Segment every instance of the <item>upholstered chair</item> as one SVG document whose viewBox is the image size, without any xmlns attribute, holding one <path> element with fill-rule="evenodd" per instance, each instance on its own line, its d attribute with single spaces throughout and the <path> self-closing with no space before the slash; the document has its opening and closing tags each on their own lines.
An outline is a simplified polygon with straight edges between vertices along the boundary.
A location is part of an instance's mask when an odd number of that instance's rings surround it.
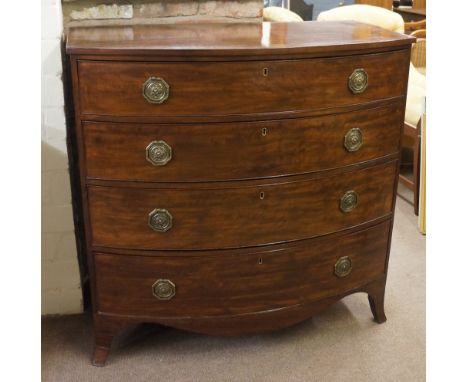
<svg viewBox="0 0 468 382">
<path fill-rule="evenodd" d="M 408 177 L 403 174 L 399 175 L 401 183 L 409 188 L 413 191 L 414 207 L 414 212 L 418 215 L 419 195 L 420 149 L 420 121 L 424 104 L 426 91 L 426 80 L 425 75 L 421 74 L 410 62 L 407 99 L 405 117 L 404 136 L 413 141 L 413 177 Z M 404 33 L 405 29 L 405 24 L 403 18 L 399 14 L 383 8 L 369 5 L 350 5 L 332 9 L 321 13 L 316 20 L 321 21 L 330 21 L 351 20 L 361 22 L 378 26 L 388 30 L 400 33 Z"/>
<path fill-rule="evenodd" d="M 263 9 L 263 21 L 280 22 L 302 22 L 303 20 L 299 15 L 285 8 L 273 6 L 269 7 Z"/>
<path fill-rule="evenodd" d="M 403 18 L 399 14 L 381 7 L 367 5 L 357 4 L 356 5 L 342 6 L 327 11 L 321 12 L 317 18 L 317 21 L 335 21 L 350 20 L 375 25 L 388 30 L 400 33 L 404 33 L 404 23 Z"/>
</svg>

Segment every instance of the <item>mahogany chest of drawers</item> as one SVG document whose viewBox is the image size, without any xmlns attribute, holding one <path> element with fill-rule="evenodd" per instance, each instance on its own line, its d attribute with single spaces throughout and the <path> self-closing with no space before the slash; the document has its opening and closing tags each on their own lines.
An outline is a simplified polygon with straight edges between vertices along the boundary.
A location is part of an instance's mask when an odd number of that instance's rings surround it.
<svg viewBox="0 0 468 382">
<path fill-rule="evenodd" d="M 71 148 L 77 156 L 94 318 L 95 338 L 94 365 L 104 365 L 113 336 L 128 323 L 153 322 L 208 334 L 233 335 L 269 331 L 303 321 L 351 292 L 367 292 L 375 321 L 385 322 L 383 303 L 394 210 L 400 148 L 412 38 L 354 22 L 307 23 L 219 24 L 102 27 L 70 29 L 67 44 L 73 95 L 75 147 Z"/>
</svg>

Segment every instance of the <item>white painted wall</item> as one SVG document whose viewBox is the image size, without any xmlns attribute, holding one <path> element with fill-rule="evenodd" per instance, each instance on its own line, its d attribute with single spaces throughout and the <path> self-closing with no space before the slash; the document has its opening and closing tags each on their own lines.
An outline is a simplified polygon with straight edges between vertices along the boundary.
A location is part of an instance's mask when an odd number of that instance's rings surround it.
<svg viewBox="0 0 468 382">
<path fill-rule="evenodd" d="M 63 16 L 61 0 L 42 0 L 42 173 L 42 314 L 64 314 L 77 313 L 83 310 L 73 224 L 66 144 L 66 134 L 62 80 L 61 43 L 63 28 Z M 197 14 L 193 15 L 193 1 L 188 0 L 175 3 L 167 9 L 162 5 L 166 0 L 137 1 L 140 19 L 154 18 L 155 22 L 161 22 L 165 17 L 172 22 L 177 14 L 189 18 L 219 18 L 235 20 L 242 18 L 249 20 L 261 20 L 262 0 L 238 0 L 227 3 L 223 0 L 213 1 L 201 1 Z M 65 14 L 65 21 L 70 18 L 70 14 L 76 9 L 84 9 L 80 1 L 68 0 L 63 3 Z M 86 2 L 88 7 L 105 2 L 96 0 Z M 142 4 L 155 3 L 152 7 L 146 7 L 148 13 L 142 12 Z M 103 7 L 101 17 L 109 17 L 107 8 Z M 118 24 L 123 20 L 113 20 Z M 119 19 L 119 14 L 112 17 Z M 97 20 L 83 20 L 93 22 Z"/>
<path fill-rule="evenodd" d="M 71 202 L 71 195 L 66 144 L 66 134 L 62 80 L 61 41 L 63 31 L 61 4 L 60 0 L 42 0 L 42 34 L 41 38 L 42 46 L 41 97 L 42 175 L 42 227 L 41 231 L 42 247 L 42 292 L 41 307 L 42 314 L 66 314 L 83 312 L 82 299 L 75 241 Z"/>
</svg>

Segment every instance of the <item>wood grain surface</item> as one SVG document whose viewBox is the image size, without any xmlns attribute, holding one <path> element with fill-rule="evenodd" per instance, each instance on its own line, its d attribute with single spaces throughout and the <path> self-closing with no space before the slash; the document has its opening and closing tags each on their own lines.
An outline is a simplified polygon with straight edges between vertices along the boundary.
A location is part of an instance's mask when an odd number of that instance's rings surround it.
<svg viewBox="0 0 468 382">
<path fill-rule="evenodd" d="M 224 60 L 236 55 L 250 58 L 254 56 L 290 56 L 300 54 L 316 55 L 350 53 L 356 54 L 364 51 L 396 48 L 410 45 L 415 39 L 375 26 L 352 21 L 330 22 L 319 22 L 311 21 L 300 23 L 287 23 L 283 22 L 267 23 L 204 23 L 182 24 L 119 26 L 71 28 L 67 36 L 67 53 L 83 55 L 98 54 L 103 57 L 119 55 L 134 56 L 140 55 L 148 57 L 162 59 L 166 56 L 174 56 L 170 59 L 184 59 L 196 57 Z"/>
<path fill-rule="evenodd" d="M 195 257 L 170 256 L 156 257 L 113 255 L 99 253 L 95 254 L 97 274 L 98 311 L 104 313 L 161 317 L 175 317 L 226 316 L 259 312 L 308 303 L 315 300 L 341 294 L 371 281 L 384 274 L 388 235 L 390 225 L 388 221 L 366 230 L 331 238 L 320 238 L 285 247 L 280 250 L 246 250 L 242 253 L 234 255 L 212 254 L 208 253 Z M 159 279 L 169 279 L 176 285 L 176 295 L 169 301 L 158 300 L 152 293 L 152 285 Z M 353 268 L 348 276 L 339 279 L 334 273 L 334 264 L 341 256 L 349 256 Z"/>
<path fill-rule="evenodd" d="M 400 101 L 390 106 L 320 117 L 273 121 L 255 122 L 188 124 L 132 124 L 93 122 L 84 122 L 82 126 L 87 167 L 87 178 L 109 180 L 165 182 L 187 182 L 250 179 L 305 173 L 331 169 L 375 159 L 399 152 L 400 131 L 399 127 L 404 114 L 404 103 Z M 162 140 L 172 147 L 172 160 L 164 166 L 155 166 L 146 160 L 145 151 L 149 143 L 156 140 Z M 359 128 L 363 136 L 363 146 L 356 152 L 348 152 L 344 146 L 344 136 L 351 128 Z"/>
<path fill-rule="evenodd" d="M 70 154 L 74 173 L 79 176 L 81 204 L 75 202 L 77 231 L 86 245 L 95 332 L 94 365 L 104 365 L 115 334 L 130 323 L 153 322 L 208 334 L 231 335 L 256 333 L 285 327 L 307 319 L 350 293 L 366 292 L 376 322 L 385 322 L 384 296 L 391 237 L 411 44 L 416 39 L 369 25 L 349 21 L 335 22 L 121 26 L 70 29 L 67 37 L 68 75 L 72 85 L 74 124 L 70 124 Z M 143 96 L 143 84 L 150 76 L 160 76 L 171 86 L 168 100 L 160 105 L 148 103 Z M 172 160 L 158 168 L 146 161 L 145 148 L 153 140 L 163 140 L 172 147 Z M 148 224 L 149 213 L 156 208 L 167 209 L 173 217 L 172 229 L 164 233 L 153 231 Z M 176 295 L 169 301 L 156 300 L 151 289 L 157 279 L 169 279 L 176 284 Z M 362 94 L 353 94 L 348 88 L 348 78 L 355 69 L 364 69 L 368 75 L 368 87 Z M 343 146 L 344 135 L 350 128 L 360 128 L 365 144 L 356 152 L 347 152 Z M 340 211 L 340 198 L 351 189 L 358 194 L 358 207 L 347 213 Z M 334 273 L 334 265 L 341 256 L 350 256 L 353 268 L 349 275 L 339 279 Z"/>
<path fill-rule="evenodd" d="M 199 188 L 187 185 L 171 188 L 157 189 L 88 186 L 88 190 L 93 246 L 138 249 L 205 249 L 228 248 L 263 245 L 307 238 L 334 232 L 376 219 L 392 212 L 393 188 L 397 168 L 394 162 L 344 174 L 303 181 L 290 181 L 286 179 L 270 184 L 246 187 L 239 183 L 229 184 L 222 188 Z M 148 224 L 148 214 L 156 208 L 168 210 L 173 217 L 173 228 L 163 233 L 153 231 Z M 358 194 L 359 202 L 355 210 L 344 214 L 340 209 L 340 199 L 348 190 L 353 190 Z"/>
<path fill-rule="evenodd" d="M 196 64 L 189 62 L 166 63 L 80 60 L 78 64 L 80 106 L 82 114 L 125 117 L 151 117 L 184 116 L 193 119 L 198 116 L 220 116 L 271 113 L 277 114 L 358 104 L 401 96 L 406 93 L 406 79 L 408 72 L 409 59 L 407 50 L 401 50 L 396 52 L 346 57 L 296 60 L 216 62 L 200 62 Z M 143 83 L 150 77 L 162 77 L 170 86 L 170 97 L 162 104 L 149 104 L 142 94 Z M 368 87 L 362 94 L 353 94 L 348 87 L 348 78 L 357 68 L 362 68 L 368 73 Z M 264 76 L 264 69 L 268 69 L 268 75 Z"/>
</svg>

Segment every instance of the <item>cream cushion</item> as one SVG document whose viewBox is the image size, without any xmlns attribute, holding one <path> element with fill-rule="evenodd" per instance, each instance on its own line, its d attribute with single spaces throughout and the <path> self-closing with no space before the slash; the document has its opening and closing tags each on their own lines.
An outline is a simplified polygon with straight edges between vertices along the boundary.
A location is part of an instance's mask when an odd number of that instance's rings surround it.
<svg viewBox="0 0 468 382">
<path fill-rule="evenodd" d="M 336 8 L 320 13 L 317 19 L 319 21 L 331 21 L 350 20 L 374 25 L 392 31 L 400 33 L 404 33 L 404 20 L 399 14 L 383 8 L 369 5 L 350 5 Z M 422 112 L 423 104 L 426 92 L 426 78 L 410 63 L 405 122 L 416 127 L 420 119 Z"/>
<path fill-rule="evenodd" d="M 416 127 L 421 117 L 424 103 L 424 99 L 426 94 L 426 79 L 424 75 L 419 72 L 411 63 L 410 65 L 407 98 L 406 106 L 405 119 L 406 123 Z"/>
<path fill-rule="evenodd" d="M 287 9 L 279 7 L 268 7 L 263 9 L 263 21 L 282 22 L 300 22 L 304 20 L 301 17 L 295 13 Z"/>
<path fill-rule="evenodd" d="M 319 21 L 329 21 L 350 20 L 369 24 L 381 27 L 388 30 L 400 33 L 404 33 L 404 19 L 397 13 L 381 7 L 367 5 L 358 4 L 339 7 L 326 11 L 320 13 L 317 19 Z"/>
</svg>

